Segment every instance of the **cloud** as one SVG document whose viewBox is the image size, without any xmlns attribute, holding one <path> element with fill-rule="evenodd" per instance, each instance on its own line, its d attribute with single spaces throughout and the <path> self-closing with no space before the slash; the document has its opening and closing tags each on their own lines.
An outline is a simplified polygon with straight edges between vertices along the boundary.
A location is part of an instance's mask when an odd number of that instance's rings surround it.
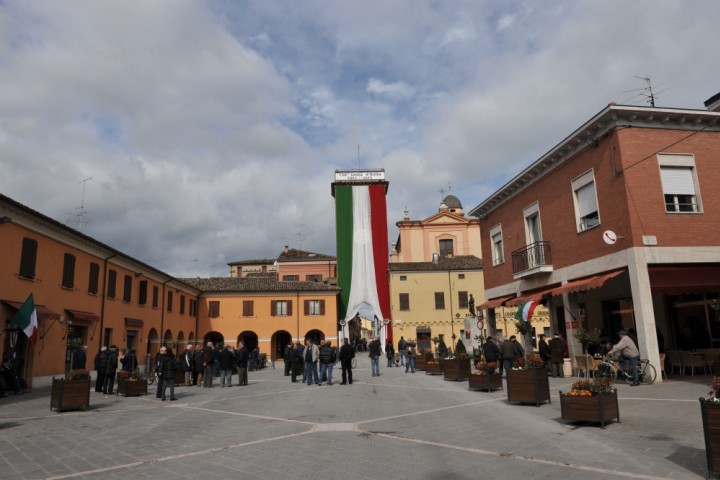
<svg viewBox="0 0 720 480">
<path fill-rule="evenodd" d="M 412 87 L 403 82 L 386 83 L 376 78 L 372 78 L 368 81 L 367 92 L 391 100 L 404 100 L 410 98 L 415 92 Z"/>
</svg>

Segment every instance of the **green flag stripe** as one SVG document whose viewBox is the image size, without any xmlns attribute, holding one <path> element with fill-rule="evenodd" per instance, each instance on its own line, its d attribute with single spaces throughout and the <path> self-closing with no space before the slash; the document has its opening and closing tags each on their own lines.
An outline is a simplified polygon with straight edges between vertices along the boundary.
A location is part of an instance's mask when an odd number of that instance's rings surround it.
<svg viewBox="0 0 720 480">
<path fill-rule="evenodd" d="M 352 280 L 353 212 L 352 185 L 338 185 L 335 189 L 336 213 L 337 265 L 338 285 L 341 289 L 339 307 L 339 318 L 344 319 L 347 311 L 350 292 L 350 287 Z"/>
</svg>

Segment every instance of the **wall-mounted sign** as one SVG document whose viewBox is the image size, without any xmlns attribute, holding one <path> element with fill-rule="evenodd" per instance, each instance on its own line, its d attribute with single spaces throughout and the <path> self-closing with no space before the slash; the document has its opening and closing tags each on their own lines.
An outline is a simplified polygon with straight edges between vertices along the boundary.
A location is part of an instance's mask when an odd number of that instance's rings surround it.
<svg viewBox="0 0 720 480">
<path fill-rule="evenodd" d="M 603 240 L 606 244 L 611 245 L 615 244 L 617 240 L 617 235 L 611 230 L 606 230 L 603 234 L 602 236 Z"/>
<path fill-rule="evenodd" d="M 335 175 L 335 181 L 341 182 L 354 181 L 385 181 L 385 173 L 383 169 L 377 170 L 336 170 Z"/>
</svg>

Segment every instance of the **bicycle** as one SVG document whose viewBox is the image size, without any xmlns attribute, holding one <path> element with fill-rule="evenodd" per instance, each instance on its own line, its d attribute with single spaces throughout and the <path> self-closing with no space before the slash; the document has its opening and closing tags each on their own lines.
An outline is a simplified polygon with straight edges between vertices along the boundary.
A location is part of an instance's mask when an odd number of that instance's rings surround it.
<svg viewBox="0 0 720 480">
<path fill-rule="evenodd" d="M 623 368 L 619 362 L 608 357 L 604 362 L 597 365 L 594 374 L 597 377 L 609 377 L 614 382 L 617 378 L 618 374 L 622 375 L 627 382 L 633 382 L 632 370 L 628 366 L 627 370 Z M 651 365 L 647 359 L 641 359 L 638 363 L 637 367 L 638 373 L 638 383 L 645 385 L 651 385 L 656 380 L 656 369 Z"/>
<path fill-rule="evenodd" d="M 151 370 L 148 375 L 147 378 L 147 384 L 150 385 L 154 384 L 157 378 L 157 373 L 155 370 Z"/>
</svg>

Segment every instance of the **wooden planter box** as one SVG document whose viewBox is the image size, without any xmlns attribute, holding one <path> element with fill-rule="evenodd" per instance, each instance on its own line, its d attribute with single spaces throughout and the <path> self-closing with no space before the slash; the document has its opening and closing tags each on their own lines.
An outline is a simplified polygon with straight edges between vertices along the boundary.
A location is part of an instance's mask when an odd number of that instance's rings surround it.
<svg viewBox="0 0 720 480">
<path fill-rule="evenodd" d="M 132 396 L 147 395 L 147 381 L 140 379 L 133 381 L 118 378 L 117 382 L 117 395 Z"/>
<path fill-rule="evenodd" d="M 572 396 L 564 395 L 560 390 L 561 416 L 564 422 L 567 420 L 600 423 L 602 428 L 605 428 L 605 423 L 610 420 L 616 419 L 620 422 L 619 410 L 617 394 L 617 389 L 612 392 L 589 397 Z"/>
<path fill-rule="evenodd" d="M 547 368 L 536 368 L 534 369 L 520 370 L 506 369 L 507 381 L 508 402 L 532 403 L 537 406 L 546 401 L 551 403 Z"/>
<path fill-rule="evenodd" d="M 443 362 L 440 358 L 426 361 L 426 375 L 443 375 Z"/>
<path fill-rule="evenodd" d="M 422 371 L 426 370 L 427 358 L 423 355 L 418 355 L 415 357 L 416 369 L 417 370 Z"/>
<path fill-rule="evenodd" d="M 50 410 L 55 409 L 59 411 L 78 409 L 84 409 L 89 407 L 90 391 L 90 379 L 86 380 L 73 380 L 57 379 L 53 378 L 52 383 Z"/>
<path fill-rule="evenodd" d="M 483 375 L 471 374 L 469 377 L 469 390 L 480 390 L 491 391 L 503 388 L 502 383 L 502 376 L 499 372 L 487 375 Z"/>
<path fill-rule="evenodd" d="M 699 398 L 700 403 L 706 452 L 708 471 L 715 474 L 720 472 L 720 405 L 712 402 L 706 402 L 704 398 Z"/>
<path fill-rule="evenodd" d="M 176 371 L 175 378 L 175 382 L 176 386 L 183 385 L 184 385 L 185 379 L 185 373 L 183 369 L 179 367 Z"/>
<path fill-rule="evenodd" d="M 457 381 L 463 381 L 469 379 L 471 372 L 471 365 L 469 357 L 468 359 L 446 359 L 443 363 L 444 380 Z"/>
</svg>

